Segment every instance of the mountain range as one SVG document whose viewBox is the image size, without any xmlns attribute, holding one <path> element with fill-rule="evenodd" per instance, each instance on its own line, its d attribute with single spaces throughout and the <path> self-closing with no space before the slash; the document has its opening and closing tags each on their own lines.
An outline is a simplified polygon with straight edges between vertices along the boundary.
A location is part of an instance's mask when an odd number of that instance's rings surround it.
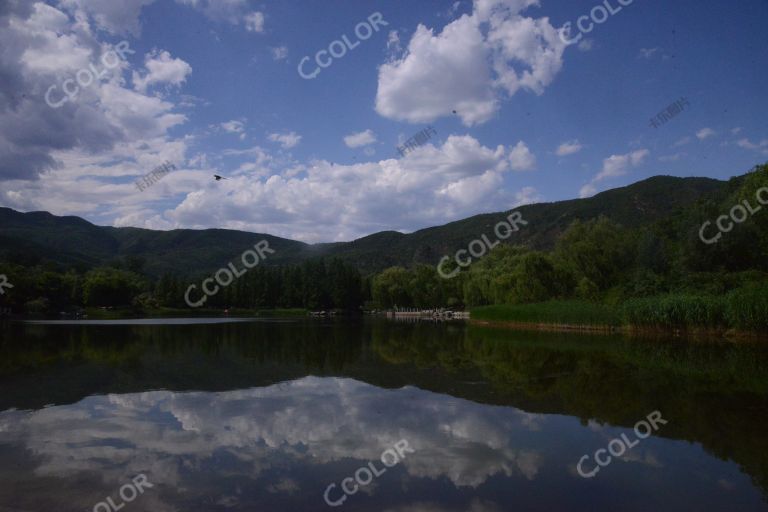
<svg viewBox="0 0 768 512">
<path fill-rule="evenodd" d="M 484 234 L 494 240 L 493 227 L 516 210 L 528 224 L 512 235 L 505 243 L 525 245 L 535 249 L 550 249 L 559 235 L 575 220 L 586 220 L 604 216 L 627 227 L 638 227 L 654 223 L 688 207 L 705 197 L 725 197 L 738 180 L 724 181 L 708 178 L 655 176 L 625 187 L 609 190 L 588 198 L 526 205 L 507 211 L 483 214 L 406 234 L 394 231 L 383 231 L 353 241 L 311 244 L 266 234 L 224 229 L 179 229 L 164 231 L 127 227 L 98 226 L 76 216 L 56 216 L 46 212 L 22 213 L 9 208 L 0 208 L 0 259 L 31 264 L 49 261 L 68 267 L 83 269 L 116 262 L 129 257 L 142 259 L 146 274 L 157 276 L 167 273 L 195 275 L 215 270 L 238 258 L 242 252 L 265 239 L 276 253 L 270 255 L 265 264 L 293 264 L 317 257 L 337 257 L 355 264 L 363 273 L 370 274 L 394 265 L 409 266 L 418 263 L 434 265 L 445 255 L 450 255 Z"/>
</svg>

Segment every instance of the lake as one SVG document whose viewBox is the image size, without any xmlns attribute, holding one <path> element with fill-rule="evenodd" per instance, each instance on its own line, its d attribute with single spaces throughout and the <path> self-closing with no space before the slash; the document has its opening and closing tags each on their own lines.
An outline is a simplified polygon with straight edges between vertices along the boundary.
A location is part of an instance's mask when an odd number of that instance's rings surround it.
<svg viewBox="0 0 768 512">
<path fill-rule="evenodd" d="M 0 511 L 299 511 L 483 512 L 520 511 L 768 511 L 768 348 L 759 344 L 658 339 L 642 340 L 617 336 L 518 332 L 461 323 L 399 322 L 382 319 L 220 319 L 1 323 L 0 329 Z"/>
</svg>

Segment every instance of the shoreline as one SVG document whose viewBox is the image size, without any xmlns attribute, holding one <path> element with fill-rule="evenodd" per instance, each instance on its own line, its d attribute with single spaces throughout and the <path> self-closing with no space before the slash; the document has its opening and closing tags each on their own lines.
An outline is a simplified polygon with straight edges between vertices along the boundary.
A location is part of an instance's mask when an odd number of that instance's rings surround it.
<svg viewBox="0 0 768 512">
<path fill-rule="evenodd" d="M 471 319 L 467 322 L 471 325 L 520 331 L 556 332 L 583 334 L 619 335 L 648 338 L 655 337 L 690 339 L 713 339 L 733 341 L 768 341 L 768 334 L 752 331 L 746 331 L 731 329 L 700 328 L 690 329 L 683 329 L 652 327 L 642 327 L 627 325 L 594 324 L 590 325 L 537 322 L 499 321 Z"/>
</svg>

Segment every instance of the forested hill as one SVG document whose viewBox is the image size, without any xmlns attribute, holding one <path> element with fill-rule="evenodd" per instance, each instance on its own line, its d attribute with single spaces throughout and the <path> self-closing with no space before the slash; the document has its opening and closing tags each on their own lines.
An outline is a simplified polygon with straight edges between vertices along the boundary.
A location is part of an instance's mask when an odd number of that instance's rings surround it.
<svg viewBox="0 0 768 512">
<path fill-rule="evenodd" d="M 276 253 L 268 259 L 268 264 L 292 264 L 318 257 L 339 257 L 355 265 L 364 273 L 376 272 L 395 265 L 410 266 L 415 263 L 436 264 L 443 255 L 452 254 L 483 234 L 492 237 L 494 225 L 505 218 L 510 212 L 489 213 L 407 234 L 390 231 L 378 233 L 350 242 L 312 245 L 269 235 L 222 229 L 157 231 L 135 228 L 100 227 L 77 217 L 58 217 L 46 212 L 23 213 L 7 208 L 0 208 L 0 260 L 27 266 L 50 262 L 83 270 L 132 258 L 140 258 L 147 273 L 156 277 L 166 272 L 181 275 L 195 275 L 221 267 L 260 240 L 267 240 Z M 704 196 L 715 201 L 728 195 L 742 179 L 736 178 L 728 182 L 705 178 L 681 178 L 658 176 L 625 187 L 606 191 L 591 198 L 530 205 L 515 208 L 529 224 L 508 239 L 507 243 L 526 245 L 535 249 L 551 249 L 556 239 L 575 219 L 586 220 L 603 216 L 627 227 L 650 225 L 690 206 Z"/>
</svg>

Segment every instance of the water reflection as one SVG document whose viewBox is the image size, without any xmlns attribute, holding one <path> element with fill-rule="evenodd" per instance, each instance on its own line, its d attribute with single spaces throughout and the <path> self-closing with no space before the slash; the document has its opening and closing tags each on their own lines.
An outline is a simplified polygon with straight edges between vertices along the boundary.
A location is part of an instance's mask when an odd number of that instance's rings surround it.
<svg viewBox="0 0 768 512">
<path fill-rule="evenodd" d="M 0 443 L 10 451 L 3 464 L 27 468 L 3 479 L 2 500 L 24 509 L 45 510 L 66 501 L 54 491 L 38 497 L 31 491 L 43 482 L 56 480 L 67 487 L 83 481 L 107 494 L 130 476 L 145 473 L 157 489 L 148 492 L 144 508 L 155 510 L 186 510 L 204 503 L 249 511 L 267 501 L 280 508 L 301 503 L 302 510 L 323 509 L 322 494 L 327 485 L 346 476 L 404 438 L 415 451 L 344 506 L 382 511 L 384 504 L 406 511 L 412 497 L 437 505 L 451 506 L 444 493 L 477 510 L 503 509 L 522 500 L 516 493 L 531 492 L 532 481 L 544 479 L 532 488 L 550 488 L 553 498 L 569 487 L 588 486 L 573 470 L 583 447 L 600 446 L 622 429 L 604 428 L 592 423 L 585 429 L 576 420 L 562 416 L 531 414 L 509 407 L 489 406 L 409 387 L 389 391 L 350 379 L 308 377 L 263 388 L 212 393 L 159 391 L 131 394 L 89 397 L 73 405 L 51 407 L 32 412 L 12 410 L 0 413 Z M 703 462 L 693 482 L 703 485 L 722 478 L 734 489 L 749 490 L 748 480 L 727 463 L 714 463 L 698 448 L 679 442 L 649 439 L 620 459 L 626 467 L 609 467 L 600 476 L 603 485 L 630 475 L 637 480 L 677 478 L 690 462 Z M 90 490 L 86 496 L 66 495 L 73 509 L 93 507 Z M 708 488 L 709 500 L 722 500 L 730 494 L 716 486 Z"/>
<path fill-rule="evenodd" d="M 157 485 L 124 510 L 329 510 L 322 497 L 327 485 L 343 480 L 402 438 L 416 451 L 344 503 L 344 510 L 436 511 L 559 510 L 765 510 L 759 489 L 766 483 L 766 354 L 762 347 L 712 344 L 653 343 L 611 338 L 571 337 L 468 328 L 460 324 L 301 322 L 182 326 L 4 326 L 0 370 L 0 502 L 22 510 L 89 510 L 135 474 L 144 473 Z M 669 423 L 588 481 L 577 476 L 575 462 L 631 429 L 635 422 L 658 408 Z"/>
</svg>

